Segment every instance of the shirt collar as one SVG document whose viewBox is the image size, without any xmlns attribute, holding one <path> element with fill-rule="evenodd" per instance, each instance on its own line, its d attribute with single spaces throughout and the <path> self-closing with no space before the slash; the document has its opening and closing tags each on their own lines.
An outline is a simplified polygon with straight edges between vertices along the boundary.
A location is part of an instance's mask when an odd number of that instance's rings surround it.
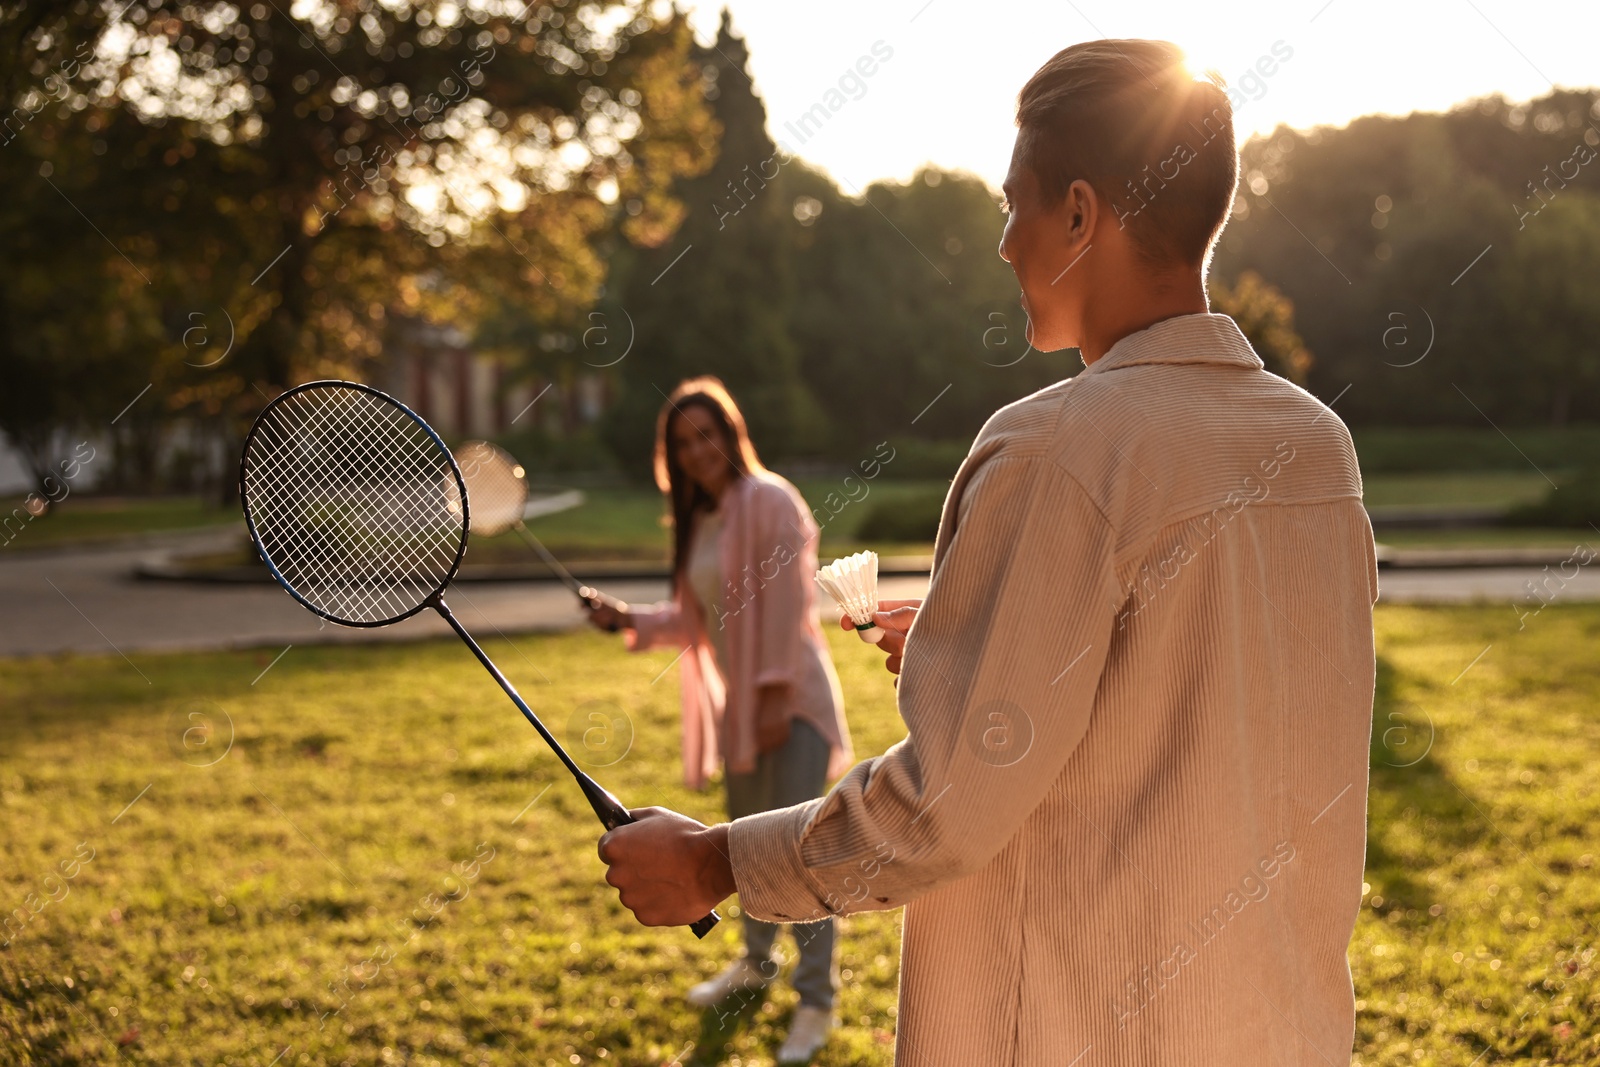
<svg viewBox="0 0 1600 1067">
<path fill-rule="evenodd" d="M 1137 364 L 1186 364 L 1203 363 L 1233 366 L 1249 369 L 1263 369 L 1264 364 L 1234 320 L 1226 314 L 1203 312 L 1180 315 L 1164 319 L 1120 339 L 1099 359 L 1085 368 L 1078 376 Z"/>
</svg>

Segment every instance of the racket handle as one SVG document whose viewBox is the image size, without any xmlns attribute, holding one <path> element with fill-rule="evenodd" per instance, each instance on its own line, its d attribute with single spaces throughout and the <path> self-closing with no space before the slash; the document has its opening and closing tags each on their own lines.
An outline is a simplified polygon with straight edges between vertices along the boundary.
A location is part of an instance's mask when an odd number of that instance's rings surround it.
<svg viewBox="0 0 1600 1067">
<path fill-rule="evenodd" d="M 591 806 L 607 830 L 611 830 L 636 821 L 620 801 L 587 775 L 580 774 L 578 778 L 579 784 Z"/>
<path fill-rule="evenodd" d="M 581 585 L 576 592 L 582 602 L 592 609 L 599 607 L 603 603 L 599 600 L 598 592 L 591 587 Z M 617 633 L 621 627 L 614 622 L 603 627 L 607 633 Z"/>
<path fill-rule="evenodd" d="M 620 801 L 588 776 L 580 777 L 580 785 L 603 824 L 608 831 L 637 821 Z M 720 921 L 720 916 L 714 909 L 705 916 L 691 924 L 689 928 L 702 940 Z"/>
</svg>

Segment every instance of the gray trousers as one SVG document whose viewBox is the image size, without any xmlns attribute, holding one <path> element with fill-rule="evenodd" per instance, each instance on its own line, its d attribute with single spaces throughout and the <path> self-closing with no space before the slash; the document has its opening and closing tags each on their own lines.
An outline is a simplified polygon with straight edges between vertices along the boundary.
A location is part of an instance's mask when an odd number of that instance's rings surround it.
<svg viewBox="0 0 1600 1067">
<path fill-rule="evenodd" d="M 725 774 L 729 819 L 790 806 L 824 795 L 829 751 L 826 741 L 810 724 L 793 718 L 789 738 L 781 748 L 759 755 L 752 774 Z M 812 923 L 792 924 L 800 960 L 792 976 L 802 1004 L 831 1010 L 837 985 L 834 963 L 835 925 L 832 917 Z M 779 926 L 743 915 L 747 958 L 770 977 L 776 975 L 776 967 L 768 961 Z"/>
</svg>

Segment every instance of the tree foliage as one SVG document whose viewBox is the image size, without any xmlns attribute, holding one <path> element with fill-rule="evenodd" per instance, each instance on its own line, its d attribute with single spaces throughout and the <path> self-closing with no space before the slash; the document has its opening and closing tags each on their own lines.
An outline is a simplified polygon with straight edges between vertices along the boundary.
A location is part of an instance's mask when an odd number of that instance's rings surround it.
<svg viewBox="0 0 1600 1067">
<path fill-rule="evenodd" d="M 1081 367 L 1075 354 L 1043 355 L 1028 348 L 1015 278 L 995 252 L 1003 222 L 996 194 L 975 177 L 926 167 L 907 182 L 883 181 L 848 196 L 828 177 L 774 143 L 745 66 L 746 49 L 725 20 L 717 42 L 700 53 L 722 134 L 717 162 L 707 173 L 679 184 L 688 217 L 674 240 L 654 249 L 625 249 L 613 260 L 617 284 L 602 303 L 608 322 L 627 320 L 637 329 L 634 349 L 616 369 L 621 396 L 607 418 L 607 438 L 627 470 L 643 470 L 656 413 L 679 377 L 712 372 L 723 378 L 745 409 L 756 444 L 774 454 L 859 459 L 881 441 L 969 439 L 993 410 Z"/>
<path fill-rule="evenodd" d="M 1003 225 L 995 193 L 973 175 L 930 168 L 857 191 L 775 145 L 739 39 L 726 20 L 712 46 L 696 45 L 682 16 L 641 0 L 303 0 L 291 6 L 264 0 L 48 0 L 0 5 L 0 249 L 9 269 L 0 276 L 0 428 L 45 471 L 60 428 L 79 423 L 113 434 L 120 482 L 152 486 L 162 477 L 157 431 L 176 413 L 226 455 L 247 418 L 275 389 L 313 376 L 360 375 L 421 325 L 455 327 L 522 373 L 569 384 L 594 371 L 608 375 L 615 399 L 601 434 L 626 469 L 643 472 L 657 409 L 678 378 L 712 372 L 729 383 L 766 455 L 858 458 L 886 439 L 911 445 L 968 441 L 994 409 L 1082 368 L 1077 354 L 1031 351 L 1012 273 L 994 252 Z M 1332 400 L 1350 422 L 1459 424 L 1600 421 L 1600 309 L 1591 280 L 1600 269 L 1600 94 L 1566 89 L 1524 104 L 1490 96 L 1439 114 L 1360 118 L 1343 128 L 1279 129 L 1242 147 L 1240 193 L 1212 265 L 1214 307 L 1234 316 L 1273 370 Z"/>
<path fill-rule="evenodd" d="M 1212 312 L 1228 315 L 1234 320 L 1265 364 L 1266 369 L 1298 384 L 1303 384 L 1314 359 L 1293 327 L 1294 307 L 1284 295 L 1253 270 L 1245 270 L 1232 287 L 1214 278 L 1207 280 Z"/>
<path fill-rule="evenodd" d="M 0 362 L 29 369 L 30 393 L 0 409 L 0 427 L 20 441 L 72 416 L 106 419 L 126 401 L 128 385 L 154 384 L 151 412 L 190 414 L 233 429 L 274 390 L 311 376 L 360 374 L 415 319 L 472 329 L 496 303 L 515 302 L 541 321 L 572 320 L 596 298 L 606 266 L 596 249 L 621 201 L 632 207 L 622 229 L 641 240 L 660 239 L 680 221 L 671 182 L 706 165 L 711 127 L 686 23 L 675 11 L 659 21 L 643 1 L 513 3 L 508 0 L 336 0 L 288 5 L 201 0 L 136 0 L 126 7 L 80 2 L 8 6 L 0 14 L 0 39 L 12 43 L 0 82 L 11 86 L 0 253 L 29 267 L 0 279 Z M 76 323 L 58 321 L 60 295 L 41 305 L 34 294 L 74 277 L 93 280 Z M 189 350 L 198 314 L 218 344 L 202 353 Z M 107 379 L 81 372 L 103 362 L 118 367 Z M 55 270 L 54 279 L 27 276 L 40 262 Z"/>
<path fill-rule="evenodd" d="M 1593 206 L 1600 201 L 1600 92 L 1561 90 L 1520 105 L 1495 96 L 1462 104 L 1446 113 L 1357 119 L 1345 127 L 1296 131 L 1283 127 L 1242 147 L 1240 198 L 1214 261 L 1214 274 L 1228 281 L 1251 269 L 1278 287 L 1294 307 L 1297 330 L 1316 357 L 1305 385 L 1328 400 L 1343 394 L 1338 410 L 1353 423 L 1467 425 L 1600 421 L 1600 393 L 1596 390 L 1593 277 L 1600 272 L 1600 235 Z"/>
<path fill-rule="evenodd" d="M 724 379 L 742 406 L 758 447 L 778 454 L 809 450 L 822 442 L 826 426 L 817 403 L 799 374 L 797 349 L 789 327 L 796 295 L 791 227 L 781 173 L 792 162 L 767 133 L 765 108 L 751 86 L 744 42 L 732 33 L 726 13 L 716 42 L 696 51 L 720 133 L 716 162 L 703 174 L 680 181 L 678 190 L 686 212 L 682 228 L 666 243 L 622 249 L 613 261 L 617 277 L 602 311 L 614 331 L 622 320 L 631 326 L 632 354 L 618 366 L 619 395 L 605 423 L 606 439 L 631 470 L 645 469 L 657 412 L 679 379 L 708 372 Z"/>
</svg>

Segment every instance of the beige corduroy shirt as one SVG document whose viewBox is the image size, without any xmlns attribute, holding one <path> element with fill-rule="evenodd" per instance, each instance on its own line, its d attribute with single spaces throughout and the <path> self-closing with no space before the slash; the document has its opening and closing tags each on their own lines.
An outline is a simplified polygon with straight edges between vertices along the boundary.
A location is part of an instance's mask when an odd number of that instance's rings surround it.
<svg viewBox="0 0 1600 1067">
<path fill-rule="evenodd" d="M 1354 1000 L 1346 950 L 1360 904 L 1375 660 L 1371 611 L 1378 592 L 1375 552 L 1351 438 L 1339 417 L 1307 392 L 1268 371 L 1231 318 L 1207 312 L 1171 318 L 1123 338 L 1085 371 L 999 410 L 982 429 L 947 494 L 927 597 L 908 635 L 897 700 L 908 736 L 881 756 L 856 764 L 823 799 L 734 821 L 729 848 L 743 908 L 777 922 L 905 905 L 896 1062 L 907 1067 L 997 1065 L 1248 1067 L 1348 1063 L 1354 1038 Z"/>
</svg>

